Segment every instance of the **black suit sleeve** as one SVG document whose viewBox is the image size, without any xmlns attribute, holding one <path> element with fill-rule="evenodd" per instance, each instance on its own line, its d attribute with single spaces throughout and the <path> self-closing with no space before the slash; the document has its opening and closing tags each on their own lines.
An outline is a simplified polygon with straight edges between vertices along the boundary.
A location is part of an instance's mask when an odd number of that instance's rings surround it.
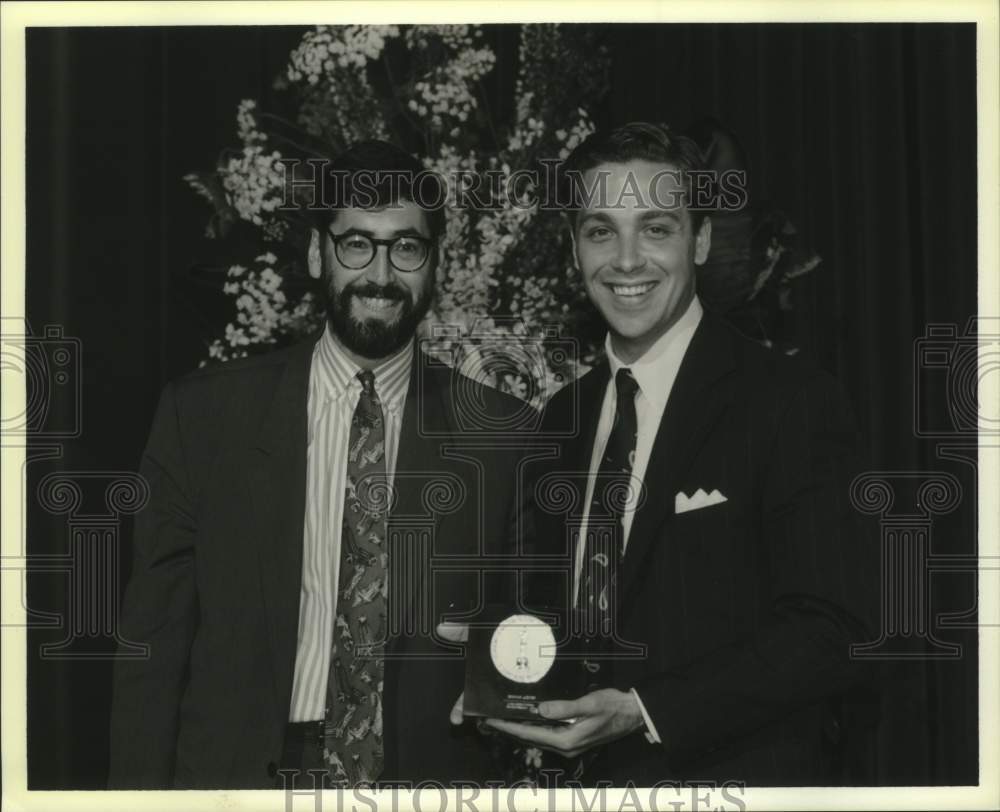
<svg viewBox="0 0 1000 812">
<path fill-rule="evenodd" d="M 715 750 L 800 708 L 847 690 L 868 677 L 866 669 L 850 658 L 850 645 L 872 639 L 878 560 L 874 536 L 859 522 L 850 501 L 849 487 L 857 468 L 856 436 L 847 403 L 833 379 L 823 375 L 806 382 L 779 417 L 771 449 L 765 453 L 760 491 L 759 536 L 767 557 L 767 612 L 750 639 L 737 640 L 680 669 L 651 675 L 636 687 L 669 756 L 691 757 Z"/>
<path fill-rule="evenodd" d="M 122 659 L 115 663 L 112 709 L 109 787 L 117 789 L 170 787 L 173 777 L 180 703 L 186 684 L 191 649 L 198 618 L 194 543 L 196 532 L 194 500 L 186 469 L 174 387 L 169 384 L 162 395 L 140 468 L 150 487 L 150 501 L 135 520 L 133 573 L 124 597 L 121 615 L 121 634 L 127 640 L 149 646 L 146 659 Z"/>
</svg>

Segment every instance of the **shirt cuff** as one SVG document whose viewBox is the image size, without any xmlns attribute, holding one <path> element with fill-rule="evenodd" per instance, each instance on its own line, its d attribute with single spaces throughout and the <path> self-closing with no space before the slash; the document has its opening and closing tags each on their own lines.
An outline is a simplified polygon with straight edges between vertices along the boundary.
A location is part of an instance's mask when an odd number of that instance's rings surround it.
<svg viewBox="0 0 1000 812">
<path fill-rule="evenodd" d="M 632 687 L 631 692 L 637 702 L 645 724 L 646 728 L 645 736 L 648 742 L 652 744 L 658 744 L 662 743 L 655 726 L 644 705 L 636 689 Z"/>
</svg>

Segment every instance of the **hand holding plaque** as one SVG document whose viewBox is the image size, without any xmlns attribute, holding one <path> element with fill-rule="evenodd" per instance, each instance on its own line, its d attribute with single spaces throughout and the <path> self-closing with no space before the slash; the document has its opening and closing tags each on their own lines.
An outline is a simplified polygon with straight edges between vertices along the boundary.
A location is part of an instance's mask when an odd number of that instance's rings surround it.
<svg viewBox="0 0 1000 812">
<path fill-rule="evenodd" d="M 581 679 L 579 664 L 565 658 L 557 628 L 547 620 L 537 615 L 515 612 L 499 607 L 491 607 L 479 622 L 470 627 L 466 658 L 466 676 L 463 713 L 467 716 L 543 721 L 537 712 L 539 703 L 549 700 L 571 698 L 579 694 Z"/>
</svg>

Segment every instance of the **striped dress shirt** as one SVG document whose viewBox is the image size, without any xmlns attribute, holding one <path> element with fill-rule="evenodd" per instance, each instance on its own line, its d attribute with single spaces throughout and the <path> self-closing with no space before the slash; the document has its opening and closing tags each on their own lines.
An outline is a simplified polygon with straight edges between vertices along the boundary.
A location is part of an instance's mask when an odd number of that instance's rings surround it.
<svg viewBox="0 0 1000 812">
<path fill-rule="evenodd" d="M 356 376 L 360 368 L 345 353 L 327 326 L 312 355 L 308 397 L 307 491 L 297 647 L 289 722 L 319 721 L 324 715 L 339 573 L 342 525 L 351 420 L 361 393 L 361 384 Z M 374 369 L 376 391 L 381 402 L 385 424 L 386 471 L 391 483 L 396 461 L 404 406 L 409 383 L 414 346 L 412 340 L 400 352 Z"/>
</svg>

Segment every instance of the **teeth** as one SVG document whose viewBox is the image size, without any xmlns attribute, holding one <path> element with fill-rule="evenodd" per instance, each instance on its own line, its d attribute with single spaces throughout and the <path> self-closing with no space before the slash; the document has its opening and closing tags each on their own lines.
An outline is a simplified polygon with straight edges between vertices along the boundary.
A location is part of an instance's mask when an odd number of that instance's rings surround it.
<svg viewBox="0 0 1000 812">
<path fill-rule="evenodd" d="M 641 295 L 647 292 L 653 288 L 655 283 L 645 283 L 641 284 L 617 285 L 611 285 L 613 291 L 616 295 L 628 297 Z"/>
<path fill-rule="evenodd" d="M 377 297 L 359 297 L 362 303 L 368 308 L 374 310 L 380 310 L 387 309 L 396 304 L 397 300 L 393 299 Z"/>
</svg>

